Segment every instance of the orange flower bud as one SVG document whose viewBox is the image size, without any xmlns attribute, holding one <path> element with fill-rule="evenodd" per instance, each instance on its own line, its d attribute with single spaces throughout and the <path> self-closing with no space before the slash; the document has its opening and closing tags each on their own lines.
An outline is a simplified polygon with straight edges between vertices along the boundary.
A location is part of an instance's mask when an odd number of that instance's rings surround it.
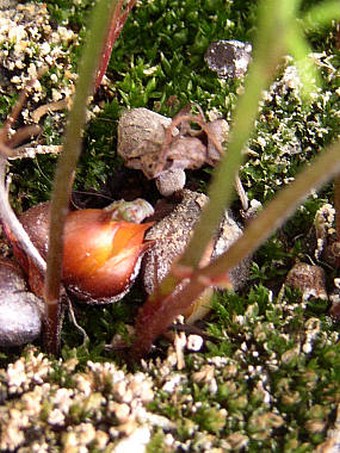
<svg viewBox="0 0 340 453">
<path fill-rule="evenodd" d="M 70 212 L 66 219 L 64 237 L 63 279 L 65 286 L 77 297 L 88 303 L 112 303 L 122 298 L 129 289 L 138 274 L 144 253 L 155 241 L 144 241 L 144 235 L 146 231 L 153 223 L 139 224 L 116 219 L 124 215 L 120 211 L 117 217 L 117 206 L 113 209 L 106 210 L 96 209 L 88 209 Z M 31 208 L 20 217 L 22 224 L 43 257 L 47 256 L 48 242 L 49 214 L 50 206 L 48 202 Z M 25 271 L 29 276 L 30 286 L 35 282 L 33 278 L 36 270 L 32 268 L 25 255 L 16 245 L 15 238 L 10 237 L 16 255 Z M 41 288 L 37 293 L 41 296 L 43 285 L 42 281 Z M 130 209 L 130 203 L 126 203 Z"/>
<path fill-rule="evenodd" d="M 111 302 L 120 299 L 128 290 L 139 272 L 141 258 L 145 252 L 154 242 L 144 242 L 144 234 L 153 223 L 139 224 L 113 220 L 110 212 L 97 209 L 86 209 L 86 210 L 71 212 L 68 216 L 65 226 L 63 270 L 63 280 L 66 286 L 79 297 L 89 302 L 105 302 L 109 297 Z"/>
</svg>

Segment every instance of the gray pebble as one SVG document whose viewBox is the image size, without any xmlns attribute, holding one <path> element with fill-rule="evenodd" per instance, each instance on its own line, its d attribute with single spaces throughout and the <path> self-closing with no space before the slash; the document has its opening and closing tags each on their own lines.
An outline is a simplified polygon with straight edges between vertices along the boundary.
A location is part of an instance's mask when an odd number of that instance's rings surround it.
<svg viewBox="0 0 340 453">
<path fill-rule="evenodd" d="M 240 78 L 244 76 L 246 72 L 251 59 L 252 45 L 247 42 L 243 42 L 235 40 L 221 40 L 210 44 L 205 55 L 205 60 L 210 69 L 216 72 L 220 78 Z"/>
<path fill-rule="evenodd" d="M 185 170 L 181 169 L 172 169 L 162 172 L 156 179 L 156 186 L 162 196 L 166 197 L 170 196 L 176 192 L 184 188 L 186 180 Z"/>
<path fill-rule="evenodd" d="M 34 340 L 40 335 L 42 323 L 42 301 L 32 293 L 27 291 L 26 284 L 21 271 L 16 265 L 9 260 L 0 260 L 0 343 L 0 347 L 4 348 L 9 347 L 21 346 Z"/>
<path fill-rule="evenodd" d="M 146 234 L 146 240 L 155 240 L 155 244 L 145 255 L 143 260 L 144 274 L 143 276 L 145 291 L 150 294 L 154 289 L 155 285 L 159 283 L 165 276 L 168 272 L 175 258 L 182 254 L 189 240 L 192 231 L 201 214 L 202 210 L 208 199 L 206 195 L 185 189 L 182 193 L 183 197 L 181 201 L 170 214 L 154 225 Z"/>
</svg>

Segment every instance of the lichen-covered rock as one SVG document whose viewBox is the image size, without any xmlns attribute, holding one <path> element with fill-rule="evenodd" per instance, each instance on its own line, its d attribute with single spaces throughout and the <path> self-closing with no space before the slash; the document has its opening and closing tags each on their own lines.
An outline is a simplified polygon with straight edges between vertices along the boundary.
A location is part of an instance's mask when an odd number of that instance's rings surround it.
<svg viewBox="0 0 340 453">
<path fill-rule="evenodd" d="M 170 126 L 172 120 L 166 117 L 145 108 L 135 108 L 137 109 L 128 110 L 121 116 L 118 126 L 118 142 L 117 149 L 118 153 L 124 160 L 125 165 L 130 168 L 142 170 L 147 177 L 152 179 L 157 176 L 163 169 L 159 154 L 161 146 L 165 138 L 165 129 Z"/>
<path fill-rule="evenodd" d="M 203 209 L 208 200 L 206 195 L 186 189 L 182 191 L 182 199 L 172 212 L 157 223 L 146 233 L 146 240 L 155 240 L 155 245 L 146 254 L 143 261 L 144 275 L 144 285 L 147 292 L 151 293 L 155 287 L 165 276 L 169 271 L 171 266 L 177 257 L 183 253 L 190 239 L 193 230 L 200 217 Z M 231 216 L 227 211 L 215 235 L 215 239 L 207 251 L 205 258 L 206 264 L 226 251 L 230 246 L 242 233 L 242 229 Z M 238 289 L 245 283 L 248 273 L 248 262 L 243 262 L 230 272 L 231 283 L 234 289 Z"/>
<path fill-rule="evenodd" d="M 314 265 L 310 265 L 306 263 L 301 262 L 294 265 L 292 269 L 288 273 L 285 283 L 289 286 L 300 291 L 301 291 L 303 299 L 307 300 L 312 297 L 327 300 L 328 298 L 325 282 L 325 273 L 323 269 L 319 266 Z"/>
<path fill-rule="evenodd" d="M 153 226 L 146 234 L 145 239 L 155 241 L 154 247 L 147 252 L 143 260 L 144 274 L 144 287 L 149 294 L 154 290 L 156 284 L 160 282 L 168 272 L 175 258 L 182 254 L 191 236 L 193 229 L 201 214 L 202 210 L 208 199 L 206 195 L 185 189 L 182 193 L 182 200 L 174 209 L 171 213 Z"/>
<path fill-rule="evenodd" d="M 246 72 L 251 59 L 252 45 L 247 42 L 243 42 L 235 40 L 221 40 L 210 44 L 205 55 L 205 60 L 211 70 L 215 71 L 220 78 L 239 78 L 245 75 Z"/>
</svg>

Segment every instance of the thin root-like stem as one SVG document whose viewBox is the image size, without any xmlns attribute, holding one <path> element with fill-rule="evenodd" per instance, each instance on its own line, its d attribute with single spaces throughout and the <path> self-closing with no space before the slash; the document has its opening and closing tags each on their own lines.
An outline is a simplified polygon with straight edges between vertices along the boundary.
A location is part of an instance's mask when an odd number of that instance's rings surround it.
<svg viewBox="0 0 340 453">
<path fill-rule="evenodd" d="M 34 245 L 13 211 L 8 200 L 8 189 L 6 186 L 6 172 L 7 160 L 2 156 L 0 156 L 0 217 L 6 229 L 15 240 L 17 244 L 31 261 L 39 273 L 44 276 L 46 269 L 46 263 Z"/>
<path fill-rule="evenodd" d="M 58 322 L 60 316 L 62 267 L 63 257 L 63 234 L 70 198 L 75 170 L 81 151 L 83 127 L 86 121 L 86 108 L 89 96 L 93 93 L 97 73 L 101 58 L 101 49 L 103 49 L 109 26 L 114 26 L 113 19 L 118 2 L 114 0 L 99 0 L 95 6 L 91 17 L 92 21 L 79 68 L 79 76 L 76 86 L 76 90 L 65 133 L 63 152 L 58 160 L 51 202 L 49 240 L 44 296 L 47 318 L 46 327 L 45 346 L 46 352 L 57 353 L 60 347 L 59 341 Z"/>
<path fill-rule="evenodd" d="M 94 91 L 96 91 L 100 85 L 105 74 L 108 66 L 112 51 L 113 46 L 118 38 L 127 19 L 130 12 L 135 5 L 137 0 L 129 0 L 127 5 L 123 8 L 124 0 L 119 0 L 116 7 L 112 21 L 112 23 L 107 35 L 107 37 L 103 48 L 100 65 L 99 69 L 96 76 L 96 80 L 94 86 Z"/>
</svg>

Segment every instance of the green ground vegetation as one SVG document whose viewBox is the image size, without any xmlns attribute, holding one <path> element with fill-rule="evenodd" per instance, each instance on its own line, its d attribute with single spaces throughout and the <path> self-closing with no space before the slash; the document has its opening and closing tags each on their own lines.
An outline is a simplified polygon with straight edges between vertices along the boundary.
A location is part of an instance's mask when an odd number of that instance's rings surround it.
<svg viewBox="0 0 340 453">
<path fill-rule="evenodd" d="M 315 213 L 323 204 L 332 202 L 332 189 L 329 185 L 319 194 L 314 194 L 296 214 L 293 219 L 260 249 L 252 266 L 250 283 L 238 294 L 216 294 L 212 315 L 202 327 L 208 337 L 201 352 L 186 352 L 184 369 L 176 370 L 176 354 L 164 339 L 157 344 L 151 357 L 129 373 L 120 353 L 107 346 L 118 332 L 125 339 L 144 296 L 138 286 L 118 304 L 104 307 L 77 306 L 74 311 L 78 322 L 89 336 L 84 344 L 81 332 L 76 330 L 67 316 L 62 334 L 64 347 L 61 360 L 44 358 L 37 348 L 1 353 L 0 390 L 0 415 L 5 422 L 1 432 L 1 450 L 18 448 L 21 453 L 48 442 L 57 452 L 70 445 L 83 446 L 89 451 L 111 451 L 128 432 L 123 429 L 124 421 L 121 395 L 112 383 L 118 372 L 133 381 L 133 373 L 143 372 L 143 379 L 152 381 L 153 400 L 139 396 L 138 404 L 149 416 L 135 416 L 133 430 L 147 426 L 149 433 L 147 451 L 312 451 L 325 440 L 328 429 L 335 423 L 339 394 L 335 384 L 340 365 L 338 325 L 328 316 L 329 303 L 318 299 L 304 301 L 299 293 L 287 289 L 279 291 L 290 268 L 298 260 L 309 261 L 314 252 L 303 238 L 312 231 Z M 210 42 L 220 39 L 235 39 L 252 42 L 255 29 L 255 3 L 251 1 L 192 0 L 151 0 L 138 3 L 115 46 L 107 75 L 107 87 L 97 94 L 90 108 L 92 117 L 88 124 L 75 187 L 80 191 L 103 190 L 113 170 L 121 165 L 115 151 L 117 121 L 123 108 L 144 106 L 171 117 L 188 103 L 196 103 L 206 112 L 218 112 L 229 121 L 238 94 L 242 89 L 242 81 L 222 81 L 204 64 L 204 53 Z M 312 103 L 305 107 L 292 60 L 284 61 L 270 90 L 265 93 L 255 131 L 248 145 L 249 156 L 241 171 L 241 177 L 249 196 L 263 202 L 271 198 L 278 188 L 291 181 L 299 168 L 339 134 L 337 73 L 339 60 L 334 26 L 316 31 L 306 31 L 322 76 L 322 87 L 315 90 Z M 55 163 L 55 157 L 40 156 L 34 161 L 14 162 L 12 192 L 18 210 L 49 198 Z M 69 27 L 83 37 L 84 27 L 92 2 L 45 1 L 53 22 Z M 49 115 L 44 121 L 44 135 L 47 143 L 60 144 L 63 125 Z M 3 121 L 16 98 L 14 91 L 0 97 L 0 114 Z M 211 169 L 205 169 L 194 176 L 200 189 L 205 190 Z M 4 432 L 12 426 L 21 436 L 14 448 Z M 69 396 L 73 388 L 73 402 L 61 407 L 60 388 Z M 79 46 L 70 48 L 70 66 L 76 69 Z M 29 401 L 36 399 L 40 405 L 39 411 L 29 412 Z M 14 368 L 23 381 L 16 384 L 11 372 Z M 329 289 L 335 275 L 327 268 Z M 26 424 L 18 422 L 17 413 L 26 415 Z M 86 394 L 85 385 L 92 385 L 92 397 Z M 302 7 L 306 8 L 318 2 L 304 1 Z M 58 422 L 48 416 L 54 409 Z M 70 438 L 70 431 L 75 431 L 76 440 Z M 101 364 L 95 369 L 88 362 Z M 135 409 L 128 402 L 130 413 Z"/>
</svg>

